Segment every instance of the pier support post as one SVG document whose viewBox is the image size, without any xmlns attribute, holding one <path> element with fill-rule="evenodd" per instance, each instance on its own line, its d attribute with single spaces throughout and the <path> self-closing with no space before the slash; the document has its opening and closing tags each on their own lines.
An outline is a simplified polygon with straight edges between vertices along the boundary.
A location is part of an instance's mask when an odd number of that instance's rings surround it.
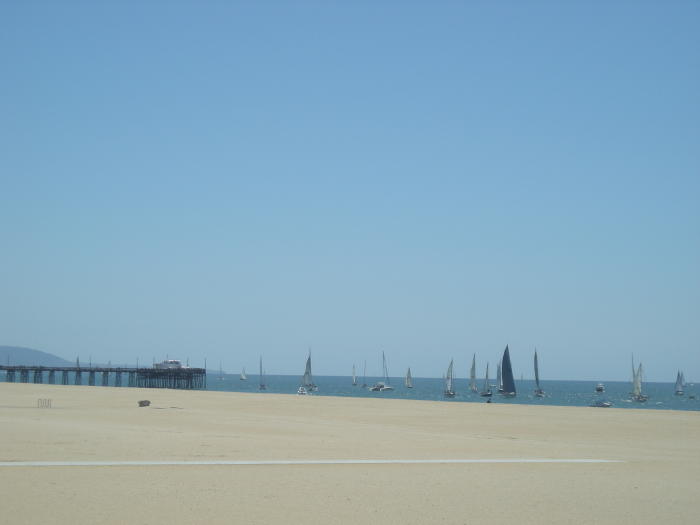
<svg viewBox="0 0 700 525">
<path fill-rule="evenodd" d="M 23 383 L 28 383 L 29 381 L 29 374 L 28 370 L 24 369 L 23 369 L 21 370 L 20 371 L 20 382 Z"/>
<path fill-rule="evenodd" d="M 105 371 L 103 371 L 102 374 L 102 386 L 108 386 L 109 382 L 109 372 Z"/>
<path fill-rule="evenodd" d="M 54 371 L 53 369 L 49 371 L 48 379 L 48 383 L 51 384 L 55 384 L 55 369 Z"/>
<path fill-rule="evenodd" d="M 80 369 L 75 372 L 75 377 L 74 384 L 77 385 L 82 385 L 82 373 Z"/>
<path fill-rule="evenodd" d="M 43 370 L 39 369 L 34 369 L 33 372 L 33 382 L 36 383 L 43 383 Z"/>
<path fill-rule="evenodd" d="M 95 372 L 94 370 L 90 370 L 89 372 L 88 381 L 88 385 L 90 386 L 94 386 L 95 384 Z"/>
<path fill-rule="evenodd" d="M 64 385 L 68 385 L 69 383 L 69 373 L 67 370 L 63 370 L 65 371 L 62 371 L 62 384 Z"/>
<path fill-rule="evenodd" d="M 122 373 L 121 371 L 117 371 L 115 374 L 115 381 L 114 386 L 117 387 L 121 387 L 122 385 Z"/>
</svg>

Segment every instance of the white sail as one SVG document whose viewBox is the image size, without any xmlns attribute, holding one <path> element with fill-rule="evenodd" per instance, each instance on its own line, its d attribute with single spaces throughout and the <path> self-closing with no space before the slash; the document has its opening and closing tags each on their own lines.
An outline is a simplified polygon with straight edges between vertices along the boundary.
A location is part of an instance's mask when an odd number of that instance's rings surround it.
<svg viewBox="0 0 700 525">
<path fill-rule="evenodd" d="M 682 375 L 680 371 L 678 371 L 675 386 L 675 394 L 679 394 L 683 393 L 683 384 Z"/>
<path fill-rule="evenodd" d="M 497 377 L 496 379 L 498 390 L 501 391 L 503 390 L 502 371 L 501 366 L 501 362 L 500 359 L 497 365 Z"/>
<path fill-rule="evenodd" d="M 413 388 L 412 377 L 410 367 L 409 367 L 406 374 L 405 381 L 405 387 L 408 388 Z"/>
<path fill-rule="evenodd" d="M 445 389 L 444 394 L 447 396 L 454 396 L 453 381 L 453 360 L 451 360 L 445 378 Z"/>
<path fill-rule="evenodd" d="M 633 393 L 634 397 L 640 397 L 642 393 L 642 363 L 640 363 L 638 369 L 634 374 L 633 383 Z"/>
<path fill-rule="evenodd" d="M 302 380 L 302 385 L 309 391 L 315 391 L 319 388 L 314 384 L 313 379 L 311 368 L 311 358 L 310 351 L 306 361 L 305 370 Z"/>
<path fill-rule="evenodd" d="M 473 392 L 477 392 L 478 390 L 476 383 L 476 372 L 475 355 L 474 353 L 472 363 L 470 371 L 470 376 L 469 389 Z"/>
<path fill-rule="evenodd" d="M 245 368 L 243 368 L 240 375 L 240 380 L 247 380 L 247 376 L 245 370 Z"/>
<path fill-rule="evenodd" d="M 357 385 L 357 381 L 356 374 L 355 364 L 353 364 L 352 373 L 352 385 L 355 386 Z"/>
</svg>

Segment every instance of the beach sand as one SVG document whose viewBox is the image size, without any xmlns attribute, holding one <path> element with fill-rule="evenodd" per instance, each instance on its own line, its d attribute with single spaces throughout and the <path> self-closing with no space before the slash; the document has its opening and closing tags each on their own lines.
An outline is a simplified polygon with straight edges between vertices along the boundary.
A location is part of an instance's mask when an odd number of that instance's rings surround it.
<svg viewBox="0 0 700 525">
<path fill-rule="evenodd" d="M 534 463 L 273 465 L 0 466 L 1 523 L 169 523 L 434 523 L 461 524 L 481 522 L 518 524 L 541 523 L 695 523 L 700 512 L 700 418 L 698 412 L 537 406 L 494 403 L 452 403 L 380 399 L 1 383 L 0 388 L 0 462 L 37 461 L 177 461 L 401 459 L 607 459 L 616 463 Z M 37 409 L 37 398 L 51 398 L 53 408 Z M 137 407 L 140 399 L 151 400 L 151 407 Z"/>
</svg>

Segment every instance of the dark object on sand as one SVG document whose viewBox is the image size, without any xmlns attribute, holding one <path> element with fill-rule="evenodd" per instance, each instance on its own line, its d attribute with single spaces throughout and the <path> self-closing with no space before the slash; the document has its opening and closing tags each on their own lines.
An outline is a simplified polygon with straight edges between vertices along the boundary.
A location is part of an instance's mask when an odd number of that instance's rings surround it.
<svg viewBox="0 0 700 525">
<path fill-rule="evenodd" d="M 149 406 L 150 405 L 150 401 L 148 400 L 142 400 L 138 401 L 138 406 L 141 407 Z"/>
</svg>

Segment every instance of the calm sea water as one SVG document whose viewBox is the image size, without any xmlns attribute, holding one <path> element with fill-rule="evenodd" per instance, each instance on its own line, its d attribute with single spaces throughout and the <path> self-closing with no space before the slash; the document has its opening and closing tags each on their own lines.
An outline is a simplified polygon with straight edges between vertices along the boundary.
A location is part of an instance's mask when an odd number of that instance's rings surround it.
<svg viewBox="0 0 700 525">
<path fill-rule="evenodd" d="M 645 383 L 642 391 L 650 397 L 646 403 L 630 402 L 631 382 L 605 382 L 605 393 L 600 394 L 594 393 L 595 381 L 540 381 L 546 395 L 543 399 L 533 396 L 534 380 L 516 380 L 517 397 L 506 398 L 494 393 L 492 403 L 574 406 L 588 406 L 598 400 L 609 400 L 616 408 L 648 409 L 700 410 L 700 385 L 687 385 L 684 396 L 674 396 L 674 383 Z M 438 378 L 413 378 L 414 389 L 403 387 L 403 378 L 390 378 L 394 391 L 373 392 L 361 387 L 362 379 L 358 379 L 358 386 L 352 386 L 350 377 L 338 376 L 314 376 L 314 380 L 320 389 L 312 395 L 331 396 L 383 398 L 485 403 L 487 399 L 468 391 L 468 379 L 455 379 L 456 396 L 448 400 L 443 397 L 443 380 Z M 238 375 L 209 373 L 207 377 L 207 389 L 217 391 L 258 392 L 259 377 L 250 374 L 247 381 L 241 381 Z M 268 393 L 295 394 L 300 384 L 300 378 L 295 376 L 273 376 L 265 376 Z M 381 378 L 367 377 L 367 384 L 372 385 Z M 481 389 L 482 379 L 476 382 Z"/>
</svg>

